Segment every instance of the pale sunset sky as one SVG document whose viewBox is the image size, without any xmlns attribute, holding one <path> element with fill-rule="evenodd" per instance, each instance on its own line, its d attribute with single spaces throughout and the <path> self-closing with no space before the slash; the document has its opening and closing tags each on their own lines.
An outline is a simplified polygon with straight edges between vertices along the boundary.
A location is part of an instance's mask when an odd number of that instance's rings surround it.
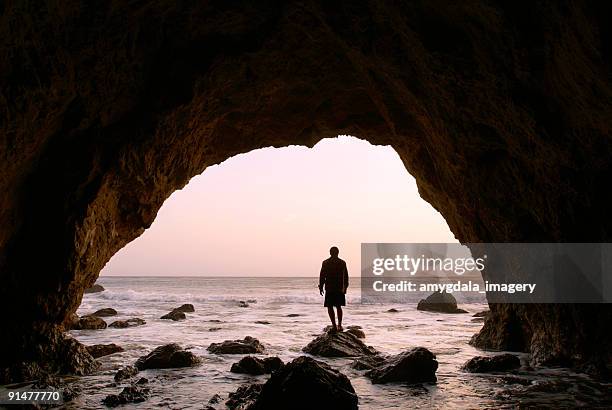
<svg viewBox="0 0 612 410">
<path fill-rule="evenodd" d="M 316 276 L 332 244 L 340 248 L 340 257 L 347 261 L 350 275 L 360 275 L 360 242 L 457 242 L 441 215 L 419 196 L 414 178 L 405 169 L 397 153 L 390 146 L 375 146 L 353 137 L 342 136 L 323 140 L 311 149 L 299 146 L 261 149 L 233 157 L 220 164 L 207 168 L 204 173 L 193 178 L 186 187 L 173 193 L 164 203 L 151 227 L 115 255 L 100 273 L 105 276 Z"/>
</svg>

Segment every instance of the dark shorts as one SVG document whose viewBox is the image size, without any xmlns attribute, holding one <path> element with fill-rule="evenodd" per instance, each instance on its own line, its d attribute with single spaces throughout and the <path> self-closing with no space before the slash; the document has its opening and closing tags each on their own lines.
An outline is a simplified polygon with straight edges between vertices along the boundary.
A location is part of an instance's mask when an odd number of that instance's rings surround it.
<svg viewBox="0 0 612 410">
<path fill-rule="evenodd" d="M 345 294 L 339 291 L 326 291 L 325 294 L 324 306 L 326 307 L 339 306 L 344 306 L 345 304 Z"/>
</svg>

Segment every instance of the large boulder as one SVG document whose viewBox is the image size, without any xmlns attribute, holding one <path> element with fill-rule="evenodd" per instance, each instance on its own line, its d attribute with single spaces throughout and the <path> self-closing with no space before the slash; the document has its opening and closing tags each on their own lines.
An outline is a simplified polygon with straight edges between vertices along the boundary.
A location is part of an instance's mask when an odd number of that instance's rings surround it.
<svg viewBox="0 0 612 410">
<path fill-rule="evenodd" d="M 239 362 L 232 364 L 230 371 L 234 373 L 240 373 L 254 375 L 260 375 L 274 372 L 281 368 L 283 364 L 282 360 L 277 357 L 267 357 L 262 359 L 252 356 L 244 356 Z"/>
<path fill-rule="evenodd" d="M 98 284 L 94 284 L 94 285 L 84 290 L 84 294 L 97 293 L 104 291 L 105 289 L 102 285 Z"/>
<path fill-rule="evenodd" d="M 301 350 L 307 353 L 318 356 L 329 357 L 350 357 L 374 355 L 377 354 L 375 349 L 364 344 L 358 337 L 351 333 L 343 332 L 326 332 L 317 337 Z"/>
<path fill-rule="evenodd" d="M 118 394 L 114 394 L 106 396 L 102 401 L 103 404 L 109 407 L 115 407 L 120 405 L 124 405 L 130 403 L 137 403 L 144 402 L 148 398 L 149 394 L 149 389 L 133 386 L 127 386 Z"/>
<path fill-rule="evenodd" d="M 474 373 L 482 373 L 500 371 L 502 372 L 516 369 L 521 366 L 518 356 L 511 354 L 502 354 L 488 357 L 486 356 L 477 356 L 470 359 L 461 367 L 463 371 Z"/>
<path fill-rule="evenodd" d="M 119 320 L 112 322 L 109 326 L 109 327 L 116 328 L 125 328 L 138 326 L 146 324 L 146 321 L 140 318 L 128 318 L 130 319 L 123 320 Z"/>
<path fill-rule="evenodd" d="M 274 372 L 265 384 L 252 385 L 247 387 L 242 387 L 236 392 L 230 395 L 230 400 L 225 404 L 231 409 L 260 410 L 275 409 L 283 409 L 306 410 L 316 409 L 353 410 L 358 408 L 358 398 L 348 377 L 324 363 L 307 356 L 301 356 Z"/>
<path fill-rule="evenodd" d="M 177 310 L 174 310 L 162 316 L 161 315 L 161 319 L 167 319 L 175 321 L 183 320 L 187 318 L 186 317 L 185 313 Z"/>
<path fill-rule="evenodd" d="M 98 317 L 94 316 L 84 316 L 80 318 L 79 317 L 78 321 L 72 323 L 71 329 L 78 330 L 91 330 L 104 329 L 107 327 L 107 323 L 102 319 Z"/>
<path fill-rule="evenodd" d="M 137 367 L 129 365 L 118 370 L 116 374 L 114 375 L 114 379 L 117 383 L 118 382 L 131 378 L 138 374 L 139 371 Z"/>
<path fill-rule="evenodd" d="M 417 310 L 444 313 L 469 313 L 465 310 L 457 308 L 457 302 L 455 298 L 452 294 L 444 292 L 436 292 L 424 299 L 420 300 L 417 306 Z"/>
<path fill-rule="evenodd" d="M 213 343 L 206 349 L 212 353 L 221 354 L 245 354 L 262 353 L 265 351 L 265 347 L 256 339 L 250 336 L 246 336 L 243 340 L 227 340 L 220 343 Z"/>
<path fill-rule="evenodd" d="M 117 311 L 115 309 L 111 308 L 103 308 L 91 314 L 87 315 L 88 316 L 104 317 L 108 317 L 117 315 Z"/>
<path fill-rule="evenodd" d="M 385 360 L 385 356 L 379 355 L 369 355 L 367 356 L 362 356 L 357 358 L 352 362 L 351 367 L 357 370 L 370 370 L 382 364 Z"/>
<path fill-rule="evenodd" d="M 171 368 L 188 367 L 196 365 L 201 362 L 199 358 L 191 352 L 182 349 L 178 344 L 173 343 L 158 347 L 146 356 L 142 356 L 136 361 L 135 365 L 139 370 L 152 369 Z"/>
<path fill-rule="evenodd" d="M 365 374 L 376 384 L 393 382 L 416 383 L 422 383 L 424 382 L 435 383 L 437 380 L 435 373 L 438 367 L 438 363 L 434 354 L 427 349 L 422 347 L 417 347 L 394 356 L 387 358 L 380 364 Z"/>
<path fill-rule="evenodd" d="M 193 304 L 184 304 L 172 310 L 175 311 L 186 313 L 191 313 L 195 312 L 195 309 Z"/>
<path fill-rule="evenodd" d="M 98 344 L 94 345 L 86 346 L 87 351 L 93 356 L 91 357 L 97 358 L 115 353 L 125 351 L 122 347 L 112 343 L 110 344 Z"/>
</svg>

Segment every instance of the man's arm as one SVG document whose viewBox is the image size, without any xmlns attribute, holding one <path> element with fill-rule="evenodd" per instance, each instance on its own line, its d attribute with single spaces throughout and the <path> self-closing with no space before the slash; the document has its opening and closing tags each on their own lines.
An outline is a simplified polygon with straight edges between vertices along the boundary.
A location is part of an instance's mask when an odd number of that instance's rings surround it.
<svg viewBox="0 0 612 410">
<path fill-rule="evenodd" d="M 319 284 L 319 289 L 321 296 L 323 293 L 323 288 L 325 281 L 324 263 L 322 263 L 322 266 L 320 271 Z"/>
<path fill-rule="evenodd" d="M 345 261 L 344 266 L 344 274 L 343 272 L 344 278 L 344 286 L 343 293 L 346 293 L 347 289 L 349 285 L 349 279 L 347 266 Z"/>
</svg>

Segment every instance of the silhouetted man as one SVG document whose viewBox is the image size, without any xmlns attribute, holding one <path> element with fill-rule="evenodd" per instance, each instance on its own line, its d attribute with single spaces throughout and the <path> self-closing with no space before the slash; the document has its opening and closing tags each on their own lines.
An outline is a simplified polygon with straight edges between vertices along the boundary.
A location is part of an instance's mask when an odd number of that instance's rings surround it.
<svg viewBox="0 0 612 410">
<path fill-rule="evenodd" d="M 328 312 L 332 325 L 332 331 L 342 331 L 342 321 L 343 315 L 342 308 L 345 304 L 345 295 L 349 284 L 348 273 L 346 262 L 338 257 L 339 251 L 335 246 L 330 249 L 330 258 L 323 261 L 320 273 L 319 288 L 320 294 L 323 295 L 323 290 L 325 287 L 325 297 L 324 306 L 328 308 Z M 336 307 L 338 318 L 338 326 L 336 326 L 335 314 L 333 307 Z"/>
</svg>

